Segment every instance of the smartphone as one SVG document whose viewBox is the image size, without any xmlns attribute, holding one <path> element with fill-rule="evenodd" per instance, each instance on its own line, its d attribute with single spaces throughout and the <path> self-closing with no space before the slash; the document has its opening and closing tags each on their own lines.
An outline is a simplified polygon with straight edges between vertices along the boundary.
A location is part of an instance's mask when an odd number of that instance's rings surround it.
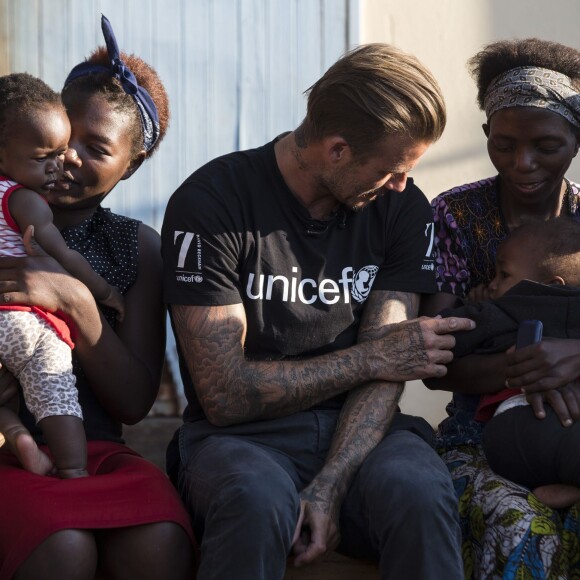
<svg viewBox="0 0 580 580">
<path fill-rule="evenodd" d="M 520 323 L 516 340 L 516 350 L 541 341 L 542 337 L 543 325 L 541 321 L 537 320 L 525 320 Z"/>
</svg>

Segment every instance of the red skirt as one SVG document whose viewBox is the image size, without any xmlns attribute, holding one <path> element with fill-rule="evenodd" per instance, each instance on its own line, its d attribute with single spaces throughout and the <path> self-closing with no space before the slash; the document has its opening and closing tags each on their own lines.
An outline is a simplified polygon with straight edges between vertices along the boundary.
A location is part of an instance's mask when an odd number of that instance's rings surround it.
<svg viewBox="0 0 580 580">
<path fill-rule="evenodd" d="M 36 547 L 52 534 L 63 529 L 100 529 L 126 527 L 168 521 L 177 523 L 187 532 L 195 547 L 195 542 L 188 515 L 176 491 L 164 473 L 155 466 L 124 445 L 103 441 L 88 441 L 88 465 L 89 477 L 63 480 L 50 476 L 35 475 L 23 469 L 16 458 L 10 452 L 0 450 L 0 580 L 8 580 Z"/>
</svg>

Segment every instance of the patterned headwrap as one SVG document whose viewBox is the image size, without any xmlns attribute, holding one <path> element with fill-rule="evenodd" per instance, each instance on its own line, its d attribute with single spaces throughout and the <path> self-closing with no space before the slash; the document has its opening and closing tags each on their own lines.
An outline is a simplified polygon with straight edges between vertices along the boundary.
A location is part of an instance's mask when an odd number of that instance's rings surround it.
<svg viewBox="0 0 580 580">
<path fill-rule="evenodd" d="M 512 69 L 498 76 L 490 83 L 484 98 L 484 107 L 488 120 L 497 110 L 514 107 L 534 107 L 546 109 L 560 115 L 576 127 L 580 127 L 580 94 L 572 85 L 571 78 L 561 73 L 548 69 L 530 66 L 525 66 Z"/>
<path fill-rule="evenodd" d="M 110 63 L 108 67 L 86 61 L 77 65 L 72 69 L 65 82 L 65 89 L 74 79 L 94 73 L 105 72 L 118 79 L 125 92 L 133 97 L 140 113 L 144 139 L 144 147 L 147 152 L 154 146 L 160 135 L 159 119 L 157 109 L 147 90 L 139 85 L 133 73 L 121 59 L 119 49 L 109 20 L 102 14 L 101 25 L 107 48 Z"/>
</svg>

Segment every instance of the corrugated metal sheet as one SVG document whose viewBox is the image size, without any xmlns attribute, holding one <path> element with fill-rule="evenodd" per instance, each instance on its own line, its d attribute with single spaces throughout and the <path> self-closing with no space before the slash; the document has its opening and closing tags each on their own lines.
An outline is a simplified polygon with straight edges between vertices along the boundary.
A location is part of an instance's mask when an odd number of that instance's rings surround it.
<svg viewBox="0 0 580 580">
<path fill-rule="evenodd" d="M 140 169 L 131 180 L 119 185 L 105 205 L 159 228 L 167 198 L 179 183 L 200 165 L 220 154 L 261 144 L 283 131 L 294 128 L 302 118 L 305 107 L 303 93 L 337 57 L 358 40 L 356 29 L 357 0 L 172 0 L 0 0 L 0 73 L 26 71 L 41 77 L 55 89 L 59 89 L 68 71 L 102 41 L 99 18 L 102 12 L 111 20 L 122 50 L 140 55 L 154 66 L 166 84 L 172 107 L 172 121 L 166 140 L 154 158 Z"/>
<path fill-rule="evenodd" d="M 141 56 L 157 70 L 165 84 L 170 98 L 172 119 L 166 138 L 156 155 L 129 180 L 118 185 L 104 205 L 160 229 L 167 199 L 178 185 L 194 170 L 215 156 L 264 143 L 283 131 L 295 128 L 304 116 L 305 107 L 304 92 L 339 55 L 358 42 L 359 0 L 171 0 L 0 0 L 0 73 L 25 72 L 39 76 L 56 90 L 60 89 L 69 70 L 103 42 L 100 27 L 100 14 L 105 14 L 111 22 L 122 50 Z M 174 338 L 168 333 L 168 357 L 174 376 L 178 377 Z"/>
</svg>

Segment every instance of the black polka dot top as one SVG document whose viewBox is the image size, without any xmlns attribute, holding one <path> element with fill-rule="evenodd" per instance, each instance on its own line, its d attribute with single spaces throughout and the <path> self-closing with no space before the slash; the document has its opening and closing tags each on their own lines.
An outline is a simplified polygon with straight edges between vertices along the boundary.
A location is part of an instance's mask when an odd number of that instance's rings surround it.
<svg viewBox="0 0 580 580">
<path fill-rule="evenodd" d="M 99 207 L 91 217 L 80 224 L 65 228 L 61 233 L 68 247 L 77 251 L 85 257 L 94 270 L 124 295 L 137 278 L 138 247 L 138 235 L 139 221 L 134 219 L 112 213 L 109 209 Z M 115 313 L 112 309 L 100 306 L 110 325 L 115 327 Z"/>
</svg>

